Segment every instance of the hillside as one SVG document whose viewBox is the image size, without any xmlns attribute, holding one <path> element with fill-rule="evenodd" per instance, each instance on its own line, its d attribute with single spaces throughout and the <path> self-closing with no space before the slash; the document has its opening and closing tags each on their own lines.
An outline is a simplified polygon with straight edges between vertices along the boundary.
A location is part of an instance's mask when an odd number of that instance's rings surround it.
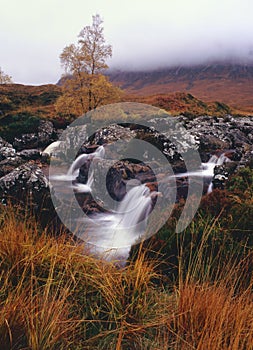
<svg viewBox="0 0 253 350">
<path fill-rule="evenodd" d="M 1 124 L 6 123 L 5 120 L 7 121 L 10 116 L 18 114 L 26 114 L 53 119 L 58 119 L 54 104 L 56 100 L 61 94 L 61 87 L 57 85 L 28 86 L 17 84 L 10 84 L 6 85 L 0 85 L 0 119 L 2 119 Z M 159 94 L 147 96 L 141 96 L 137 94 L 124 94 L 122 98 L 123 101 L 139 102 L 149 104 L 166 110 L 173 114 L 177 115 L 181 113 L 186 113 L 194 115 L 201 115 L 205 114 L 212 115 L 224 115 L 235 112 L 230 107 L 223 103 L 219 102 L 204 102 L 189 93 L 177 92 L 178 93 L 163 94 Z"/>
<path fill-rule="evenodd" d="M 223 116 L 229 114 L 235 114 L 238 112 L 227 105 L 218 101 L 214 102 L 203 102 L 202 100 L 198 99 L 189 93 L 181 92 L 175 92 L 177 93 L 163 94 L 159 94 L 147 96 L 129 95 L 125 96 L 125 101 L 134 102 L 144 103 L 169 111 L 173 115 L 177 115 L 181 114 L 194 116 L 207 115 Z"/>
<path fill-rule="evenodd" d="M 33 86 L 18 84 L 4 84 L 0 86 L 0 118 L 8 114 L 28 112 L 41 116 L 52 117 L 55 113 L 54 104 L 56 100 L 61 94 L 61 88 L 57 86 L 52 84 L 37 86 Z"/>
<path fill-rule="evenodd" d="M 128 94 L 136 96 L 145 96 L 161 94 L 168 94 L 178 92 L 185 92 L 193 95 L 204 102 L 217 101 L 227 104 L 235 109 L 245 112 L 253 113 L 253 65 L 248 65 L 225 63 L 218 63 L 220 64 L 201 65 L 190 67 L 178 67 L 149 71 L 145 71 L 139 72 L 135 71 L 111 71 L 109 74 L 111 81 L 122 88 Z"/>
</svg>

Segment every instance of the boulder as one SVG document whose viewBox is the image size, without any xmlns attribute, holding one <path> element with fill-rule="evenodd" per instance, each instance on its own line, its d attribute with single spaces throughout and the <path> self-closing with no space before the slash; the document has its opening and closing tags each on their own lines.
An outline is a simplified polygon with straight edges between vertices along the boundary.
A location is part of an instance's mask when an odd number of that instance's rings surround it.
<svg viewBox="0 0 253 350">
<path fill-rule="evenodd" d="M 25 162 L 26 161 L 22 158 L 18 156 L 16 156 L 14 157 L 8 158 L 1 161 L 0 162 L 0 178 L 11 172 L 16 168 Z"/>
<path fill-rule="evenodd" d="M 121 200 L 124 196 L 126 192 L 126 187 L 129 180 L 136 179 L 140 183 L 155 182 L 155 176 L 152 170 L 148 165 L 141 163 L 133 163 L 127 160 L 123 161 L 116 161 L 97 158 L 93 160 L 92 165 L 94 172 L 94 188 L 96 192 L 96 196 L 99 198 L 104 196 L 105 191 L 104 186 L 106 186 L 106 189 L 114 200 Z M 77 181 L 85 184 L 87 181 L 90 168 L 90 161 L 88 161 L 79 169 L 79 176 L 77 177 Z"/>
<path fill-rule="evenodd" d="M 0 161 L 1 161 L 10 157 L 15 157 L 16 155 L 16 151 L 11 144 L 6 141 L 0 137 Z"/>
<path fill-rule="evenodd" d="M 214 175 L 212 180 L 213 188 L 214 189 L 224 189 L 226 181 L 228 180 L 228 174 L 229 176 L 226 166 L 222 165 L 216 165 L 214 169 Z"/>
<path fill-rule="evenodd" d="M 29 160 L 36 160 L 41 158 L 41 152 L 37 149 L 26 149 L 24 150 L 23 150 L 19 152 L 17 152 L 17 156 L 21 157 L 23 159 L 28 161 Z"/>
<path fill-rule="evenodd" d="M 15 137 L 13 143 L 14 148 L 19 151 L 26 149 L 29 149 L 44 148 L 49 144 L 56 140 L 57 139 L 57 135 L 56 131 L 53 126 L 52 122 L 45 120 L 40 120 L 39 124 L 38 129 L 33 132 L 35 133 L 30 133 L 24 134 L 20 137 Z"/>
<path fill-rule="evenodd" d="M 44 201 L 43 197 L 49 195 L 49 183 L 46 177 L 39 166 L 35 164 L 26 163 L 19 166 L 15 169 L 6 175 L 0 178 L 0 198 L 4 201 L 8 200 L 9 198 L 29 204 L 29 198 L 32 198 L 33 204 L 38 207 Z"/>
</svg>

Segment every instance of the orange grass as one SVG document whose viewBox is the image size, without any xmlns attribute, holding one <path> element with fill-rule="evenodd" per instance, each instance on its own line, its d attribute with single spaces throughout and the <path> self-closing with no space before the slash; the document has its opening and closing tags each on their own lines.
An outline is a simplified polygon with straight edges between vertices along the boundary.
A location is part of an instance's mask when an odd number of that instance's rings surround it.
<svg viewBox="0 0 253 350">
<path fill-rule="evenodd" d="M 36 350 L 53 349 L 151 349 L 160 350 L 177 349 L 230 350 L 253 349 L 253 325 L 252 278 L 247 275 L 247 283 L 239 283 L 248 269 L 244 267 L 253 261 L 250 253 L 236 266 L 233 259 L 227 262 L 219 261 L 217 272 L 210 274 L 211 266 L 203 268 L 203 264 L 212 264 L 214 257 L 205 258 L 202 249 L 206 244 L 208 235 L 218 225 L 215 221 L 207 225 L 198 251 L 186 267 L 183 262 L 184 256 L 184 246 L 179 247 L 179 281 L 163 286 L 155 282 L 161 277 L 157 272 L 158 261 L 148 259 L 148 254 L 140 248 L 136 258 L 123 269 L 119 269 L 112 263 L 100 261 L 87 254 L 84 245 L 78 245 L 63 233 L 59 238 L 50 237 L 47 232 L 40 230 L 33 219 L 25 218 L 12 208 L 3 206 L 0 217 L 0 329 L 1 349 L 32 349 Z M 210 275 L 215 276 L 214 280 L 209 279 Z"/>
</svg>

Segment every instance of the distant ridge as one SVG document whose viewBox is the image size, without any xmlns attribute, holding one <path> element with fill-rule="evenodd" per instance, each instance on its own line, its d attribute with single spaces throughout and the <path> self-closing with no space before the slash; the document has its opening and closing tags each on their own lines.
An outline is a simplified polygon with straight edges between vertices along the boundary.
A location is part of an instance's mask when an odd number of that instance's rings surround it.
<svg viewBox="0 0 253 350">
<path fill-rule="evenodd" d="M 227 63 L 225 62 L 202 65 L 190 66 L 182 66 L 145 71 L 125 71 L 115 70 L 108 73 L 110 80 L 115 84 L 121 87 L 128 94 L 132 95 L 145 96 L 157 94 L 165 94 L 179 92 L 184 92 L 189 93 L 204 101 L 219 101 L 227 104 L 239 110 L 253 113 L 253 64 Z"/>
</svg>

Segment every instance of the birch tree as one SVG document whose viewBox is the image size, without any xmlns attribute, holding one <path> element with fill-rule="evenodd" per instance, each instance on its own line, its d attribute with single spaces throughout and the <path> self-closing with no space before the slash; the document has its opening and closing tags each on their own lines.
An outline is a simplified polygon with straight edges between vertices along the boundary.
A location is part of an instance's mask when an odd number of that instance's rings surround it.
<svg viewBox="0 0 253 350">
<path fill-rule="evenodd" d="M 58 113 L 79 115 L 98 107 L 103 104 L 114 102 L 119 99 L 119 89 L 113 86 L 108 79 L 103 73 L 108 67 L 106 62 L 112 55 L 112 49 L 111 45 L 107 44 L 104 37 L 103 21 L 99 15 L 92 16 L 92 25 L 83 27 L 78 37 L 78 43 L 69 45 L 64 48 L 60 56 L 61 63 L 65 70 L 66 76 L 64 79 L 63 88 L 64 93 L 57 102 L 56 106 Z"/>
</svg>

